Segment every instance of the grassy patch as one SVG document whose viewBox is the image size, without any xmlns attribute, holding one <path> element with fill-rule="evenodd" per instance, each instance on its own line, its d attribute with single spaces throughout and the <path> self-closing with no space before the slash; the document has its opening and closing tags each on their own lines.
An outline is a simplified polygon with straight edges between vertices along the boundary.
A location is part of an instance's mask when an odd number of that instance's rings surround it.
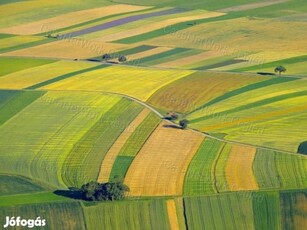
<svg viewBox="0 0 307 230">
<path fill-rule="evenodd" d="M 13 90 L 0 90 L 0 108 L 1 110 L 1 106 L 5 105 L 6 102 L 15 96 L 21 93 L 21 91 Z"/>
<path fill-rule="evenodd" d="M 298 80 L 295 78 L 272 78 L 274 79 L 270 79 L 263 81 L 262 81 L 247 85 L 237 89 L 231 91 L 226 93 L 221 96 L 217 97 L 193 111 L 194 112 L 198 110 L 202 109 L 205 107 L 210 106 L 214 104 L 222 101 L 237 95 L 240 94 L 253 90 L 258 89 L 272 85 L 283 83 L 295 80 Z"/>
<path fill-rule="evenodd" d="M 12 206 L 30 204 L 42 203 L 57 202 L 69 201 L 69 198 L 64 197 L 53 194 L 55 193 L 49 192 L 40 192 L 38 193 L 34 193 L 20 194 L 5 196 L 0 196 L 0 207 L 4 205 L 7 209 L 8 207 L 6 206 Z M 23 214 L 27 214 L 25 213 L 20 213 L 19 215 Z"/>
<path fill-rule="evenodd" d="M 21 93 L 14 97 L 1 107 L 0 108 L 1 117 L 0 120 L 0 126 L 23 109 L 39 98 L 45 94 L 45 92 L 33 91 L 30 92 L 26 91 L 25 92 L 21 92 Z"/>
<path fill-rule="evenodd" d="M 12 37 L 16 36 L 12 34 L 8 34 L 0 33 L 0 39 Z"/>
<path fill-rule="evenodd" d="M 254 162 L 253 167 L 254 174 L 257 180 L 260 189 L 279 188 L 281 187 L 280 182 L 275 163 L 275 154 L 273 151 L 262 149 L 258 149 L 255 158 Z"/>
<path fill-rule="evenodd" d="M 275 161 L 278 177 L 281 183 L 281 187 L 285 189 L 303 188 L 307 188 L 307 174 L 306 170 L 307 164 L 307 158 L 299 155 L 282 154 L 277 152 L 275 155 Z"/>
<path fill-rule="evenodd" d="M 110 179 L 111 180 L 116 176 L 118 176 L 118 178 L 123 179 L 125 176 L 128 170 L 128 169 L 132 162 L 134 158 L 135 157 L 129 156 L 117 156 L 112 168 L 112 169 L 109 180 Z"/>
<path fill-rule="evenodd" d="M 83 214 L 81 206 L 78 202 L 63 202 L 65 198 L 57 196 L 53 194 L 33 194 L 32 196 L 24 197 L 24 199 L 28 201 L 32 201 L 33 204 L 29 205 L 22 205 L 7 207 L 0 207 L 0 216 L 9 216 L 14 217 L 21 216 L 21 219 L 35 219 L 40 216 L 41 220 L 46 218 L 46 224 L 45 228 L 51 229 L 79 230 L 85 229 L 84 220 Z M 23 204 L 16 200 L 16 204 L 18 203 Z M 62 202 L 53 202 L 56 201 L 61 201 L 62 198 Z M 45 227 L 36 227 L 39 228 L 43 228 Z"/>
<path fill-rule="evenodd" d="M 172 55 L 177 55 L 184 52 L 188 51 L 190 49 L 182 48 L 176 48 L 174 49 L 160 53 L 156 54 L 146 57 L 139 59 L 137 64 L 143 65 L 147 65 L 157 63 L 159 63 L 161 59 L 167 58 L 171 58 Z M 131 62 L 133 63 L 137 62 L 135 60 Z M 128 60 L 127 64 L 131 63 Z"/>
<path fill-rule="evenodd" d="M 99 65 L 97 66 L 96 66 L 80 70 L 69 73 L 53 78 L 49 80 L 44 81 L 29 87 L 26 89 L 35 89 L 43 87 L 56 82 L 72 77 L 76 75 L 81 74 L 92 71 L 104 68 L 109 67 L 108 65 Z"/>
<path fill-rule="evenodd" d="M 246 229 L 254 229 L 253 211 L 252 200 L 250 196 L 246 196 L 242 193 L 238 192 L 239 193 L 222 194 L 214 196 L 198 197 L 184 198 L 184 202 L 187 224 L 189 229 L 225 229 L 229 230 Z"/>
<path fill-rule="evenodd" d="M 16 194 L 36 192 L 43 191 L 44 189 L 43 187 L 24 177 L 7 175 L 0 175 L 0 196 Z"/>
<path fill-rule="evenodd" d="M 150 113 L 142 122 L 131 135 L 126 142 L 120 151 L 119 155 L 124 156 L 128 156 L 135 157 L 138 152 L 154 130 L 158 125 L 160 121 L 160 119 L 156 114 L 152 113 Z"/>
<path fill-rule="evenodd" d="M 102 116 L 90 130 L 76 143 L 66 159 L 62 170 L 63 180 L 69 186 L 79 186 L 91 180 L 97 179 L 101 163 L 106 153 L 118 137 L 124 130 L 129 123 L 135 118 L 142 109 L 142 106 L 127 99 L 122 99 L 110 109 L 107 113 Z"/>
<path fill-rule="evenodd" d="M 8 74 L 22 70 L 39 66 L 49 64 L 57 61 L 54 60 L 40 59 L 22 58 L 12 57 L 1 57 L 0 60 L 0 77 L 5 75 Z"/>
<path fill-rule="evenodd" d="M 299 97 L 307 95 L 307 91 L 299 91 L 301 92 L 297 92 L 281 95 L 265 99 L 258 101 L 245 105 L 240 106 L 232 109 L 227 110 L 222 112 L 216 113 L 206 116 L 191 120 L 191 123 L 195 123 L 204 120 L 209 119 L 214 117 L 223 116 L 227 115 L 231 113 L 240 112 L 244 110 L 246 110 L 262 106 L 272 103 L 288 99 L 292 98 Z"/>
<path fill-rule="evenodd" d="M 253 199 L 253 209 L 254 217 L 255 229 L 258 230 L 277 229 L 281 229 L 280 220 L 280 213 L 279 194 L 276 192 L 262 192 L 258 193 L 254 192 L 252 197 Z"/>
<path fill-rule="evenodd" d="M 184 188 L 184 194 L 194 195 L 197 194 L 208 194 L 216 192 L 214 186 L 213 170 L 213 165 L 216 158 L 221 149 L 222 143 L 217 140 L 206 138 L 201 145 L 190 163 L 188 170 L 185 177 Z"/>
<path fill-rule="evenodd" d="M 54 39 L 49 39 L 45 38 L 45 39 L 40 40 L 26 43 L 18 45 L 5 48 L 0 49 L 0 53 L 5 53 L 14 51 L 28 48 L 41 45 L 56 41 L 58 40 Z"/>
<path fill-rule="evenodd" d="M 94 206 L 84 207 L 84 212 L 86 223 L 88 229 L 100 229 L 111 230 L 132 229 L 136 230 L 151 229 L 170 229 L 167 212 L 167 209 L 165 201 L 161 199 L 157 199 L 155 200 L 149 200 L 133 202 L 126 201 L 122 202 L 102 203 Z"/>
</svg>

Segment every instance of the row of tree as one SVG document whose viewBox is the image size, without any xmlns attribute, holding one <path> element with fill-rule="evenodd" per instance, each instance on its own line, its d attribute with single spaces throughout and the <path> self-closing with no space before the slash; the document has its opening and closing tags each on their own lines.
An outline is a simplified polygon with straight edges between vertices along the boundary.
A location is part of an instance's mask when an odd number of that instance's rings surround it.
<svg viewBox="0 0 307 230">
<path fill-rule="evenodd" d="M 121 200 L 125 198 L 125 193 L 130 191 L 129 187 L 122 182 L 120 181 L 103 183 L 99 183 L 95 181 L 91 181 L 91 182 L 85 184 L 81 187 L 80 191 L 81 197 L 83 200 L 92 201 L 108 201 Z"/>
<path fill-rule="evenodd" d="M 102 59 L 106 61 L 110 60 L 112 57 L 110 54 L 106 53 L 107 54 L 102 55 Z M 126 62 L 127 60 L 126 56 L 122 55 L 121 54 L 118 58 L 118 61 L 121 62 Z"/>
</svg>

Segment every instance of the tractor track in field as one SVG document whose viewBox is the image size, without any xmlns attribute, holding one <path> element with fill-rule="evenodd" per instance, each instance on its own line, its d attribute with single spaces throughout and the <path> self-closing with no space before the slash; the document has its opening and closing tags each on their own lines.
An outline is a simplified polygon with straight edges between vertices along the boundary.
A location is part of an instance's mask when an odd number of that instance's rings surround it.
<svg viewBox="0 0 307 230">
<path fill-rule="evenodd" d="M 131 96 L 120 93 L 103 91 L 87 90 L 52 90 L 42 89 L 44 90 L 36 89 L 0 89 L 1 90 L 13 90 L 34 91 L 40 91 L 61 92 L 74 92 L 95 93 L 99 93 L 109 95 L 117 95 L 131 100 L 147 108 L 153 112 L 162 119 L 171 124 L 179 127 L 179 125 L 169 120 L 165 119 L 163 115 L 153 107 L 145 102 Z M 204 132 L 199 132 L 201 131 L 191 128 L 186 128 L 191 131 L 212 139 L 225 143 L 252 147 L 259 149 L 279 152 L 292 155 L 299 155 L 307 158 L 307 155 L 303 155 L 301 154 L 283 150 L 278 149 L 274 148 L 256 145 L 240 142 L 227 140 L 216 137 Z"/>
</svg>

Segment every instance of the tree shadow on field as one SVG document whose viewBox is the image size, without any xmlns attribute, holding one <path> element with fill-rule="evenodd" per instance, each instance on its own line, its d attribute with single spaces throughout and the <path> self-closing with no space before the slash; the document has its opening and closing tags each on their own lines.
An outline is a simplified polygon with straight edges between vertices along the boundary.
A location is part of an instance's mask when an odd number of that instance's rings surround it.
<svg viewBox="0 0 307 230">
<path fill-rule="evenodd" d="M 70 198 L 75 199 L 82 199 L 82 194 L 80 190 L 81 189 L 70 187 L 69 190 L 57 190 L 53 192 L 55 194 L 61 196 Z"/>
<path fill-rule="evenodd" d="M 168 128 L 181 129 L 182 129 L 182 127 L 177 125 L 173 125 L 169 124 L 170 125 L 166 124 L 168 125 L 163 125 L 163 127 Z"/>
</svg>

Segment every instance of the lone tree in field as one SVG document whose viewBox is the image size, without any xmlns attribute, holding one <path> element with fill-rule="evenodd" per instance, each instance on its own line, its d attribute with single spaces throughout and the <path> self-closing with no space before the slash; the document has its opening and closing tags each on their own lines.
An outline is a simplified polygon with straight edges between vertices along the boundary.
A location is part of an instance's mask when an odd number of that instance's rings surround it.
<svg viewBox="0 0 307 230">
<path fill-rule="evenodd" d="M 103 60 L 108 61 L 110 58 L 111 60 L 111 55 L 107 53 L 103 55 L 102 58 Z"/>
<path fill-rule="evenodd" d="M 276 74 L 278 72 L 280 76 L 282 72 L 286 72 L 286 68 L 282 66 L 277 66 L 274 71 L 275 71 Z"/>
<path fill-rule="evenodd" d="M 307 155 L 307 141 L 304 142 L 303 142 L 299 145 L 298 149 L 298 153 L 302 154 Z"/>
<path fill-rule="evenodd" d="M 93 181 L 83 185 L 80 190 L 82 199 L 90 201 L 106 201 L 123 200 L 125 197 L 125 193 L 130 191 L 129 187 L 126 185 L 121 181 L 117 181 L 104 183 L 100 183 Z"/>
<path fill-rule="evenodd" d="M 182 129 L 186 129 L 188 125 L 189 121 L 185 119 L 184 120 L 180 120 L 179 125 L 180 125 Z"/>
<path fill-rule="evenodd" d="M 127 58 L 123 55 L 122 55 L 118 57 L 118 61 L 122 63 L 127 61 Z"/>
</svg>

